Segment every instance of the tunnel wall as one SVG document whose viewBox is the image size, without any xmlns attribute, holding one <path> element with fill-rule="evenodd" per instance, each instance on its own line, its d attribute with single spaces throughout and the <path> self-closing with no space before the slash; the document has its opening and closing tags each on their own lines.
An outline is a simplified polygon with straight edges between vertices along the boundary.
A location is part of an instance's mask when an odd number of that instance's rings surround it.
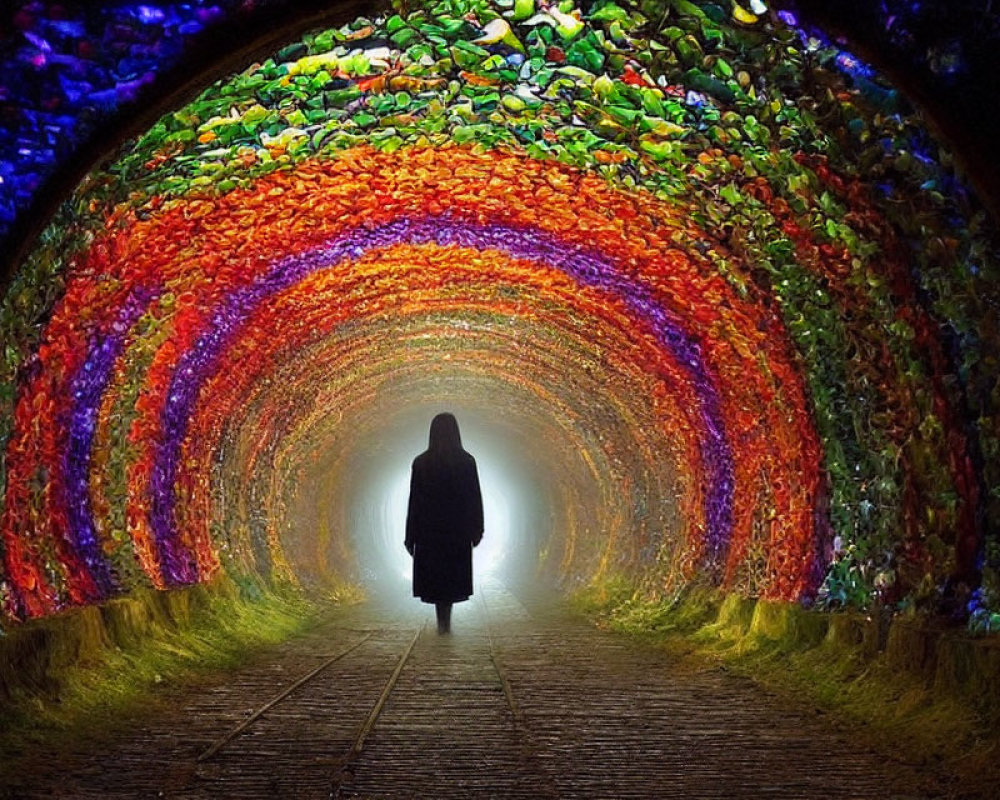
<svg viewBox="0 0 1000 800">
<path fill-rule="evenodd" d="M 879 603 L 963 613 L 969 603 L 977 626 L 990 627 L 995 600 L 995 320 L 989 311 L 996 275 L 989 222 L 960 189 L 897 94 L 872 79 L 852 85 L 834 67 L 841 55 L 741 6 L 670 4 L 657 17 L 607 3 L 546 12 L 529 2 L 507 9 L 482 3 L 445 3 L 309 34 L 168 114 L 81 183 L 25 260 L 4 298 L 4 410 L 3 607 L 8 621 L 44 615 L 146 586 L 171 588 L 210 579 L 219 570 L 291 575 L 282 542 L 290 463 L 332 442 L 331 409 L 361 405 L 421 337 L 430 352 L 454 345 L 457 364 L 483 387 L 516 385 L 551 409 L 561 431 L 597 464 L 592 497 L 613 499 L 627 486 L 677 486 L 678 523 L 645 523 L 639 490 L 609 528 L 597 525 L 580 551 L 631 551 L 614 566 L 654 594 L 700 579 L 744 595 L 857 607 Z M 601 437 L 599 416 L 566 412 L 585 376 L 595 374 L 610 396 L 624 380 L 646 406 L 636 425 L 655 434 Z M 343 347 L 352 324 L 390 341 L 382 360 Z M 325 345 L 329 355 L 300 372 L 298 393 L 272 377 Z M 607 560 L 567 556 L 559 569 L 585 579 L 609 568 Z M 521 344 L 550 337 L 546 359 Z M 580 357 L 581 341 L 601 343 L 590 362 Z M 515 344 L 499 335 L 505 323 L 518 331 Z M 494 315 L 469 332 L 470 314 Z"/>
</svg>

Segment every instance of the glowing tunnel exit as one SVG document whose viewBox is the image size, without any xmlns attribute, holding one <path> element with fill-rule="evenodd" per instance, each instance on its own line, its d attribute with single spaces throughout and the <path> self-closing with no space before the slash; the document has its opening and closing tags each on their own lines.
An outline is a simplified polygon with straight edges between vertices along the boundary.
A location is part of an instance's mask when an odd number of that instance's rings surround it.
<svg viewBox="0 0 1000 800">
<path fill-rule="evenodd" d="M 372 432 L 373 436 L 400 437 L 407 446 L 397 446 L 374 458 L 358 473 L 364 476 L 353 484 L 361 487 L 347 504 L 351 507 L 349 535 L 358 552 L 358 570 L 362 583 L 370 594 L 392 596 L 409 593 L 412 574 L 412 560 L 403 547 L 410 484 L 412 459 L 426 446 L 427 417 L 421 429 L 415 414 L 409 413 L 404 416 L 416 430 L 402 431 L 398 423 Z M 516 574 L 507 575 L 506 571 L 530 562 L 537 545 L 538 521 L 530 519 L 546 501 L 544 487 L 523 479 L 529 465 L 514 462 L 488 430 L 476 425 L 475 417 L 467 414 L 459 416 L 464 448 L 476 457 L 483 499 L 485 537 L 474 553 L 474 575 L 478 578 L 519 578 Z M 367 442 L 359 447 L 362 452 L 369 450 Z"/>
<path fill-rule="evenodd" d="M 476 458 L 484 507 L 484 539 L 473 553 L 474 582 L 496 580 L 514 585 L 545 579 L 558 582 L 561 563 L 587 550 L 568 543 L 563 531 L 572 524 L 561 507 L 571 498 L 580 505 L 579 515 L 597 518 L 603 491 L 598 477 L 579 451 L 580 438 L 562 424 L 543 403 L 530 407 L 507 386 L 484 384 L 494 405 L 472 402 L 469 397 L 482 391 L 468 377 L 437 381 L 431 390 L 424 379 L 383 393 L 394 401 L 372 404 L 379 410 L 349 420 L 330 432 L 333 438 L 311 468 L 297 478 L 300 489 L 287 517 L 296 522 L 286 530 L 285 540 L 294 571 L 307 576 L 317 561 L 344 563 L 343 540 L 350 542 L 348 578 L 358 580 L 371 600 L 398 604 L 411 597 L 412 560 L 403 547 L 412 460 L 427 447 L 427 425 L 436 412 L 452 408 L 461 428 L 463 447 Z M 317 525 L 344 533 L 327 541 L 328 551 L 319 555 L 314 551 Z M 439 404 L 405 402 L 409 397 L 427 397 L 429 392 L 442 398 Z"/>
</svg>

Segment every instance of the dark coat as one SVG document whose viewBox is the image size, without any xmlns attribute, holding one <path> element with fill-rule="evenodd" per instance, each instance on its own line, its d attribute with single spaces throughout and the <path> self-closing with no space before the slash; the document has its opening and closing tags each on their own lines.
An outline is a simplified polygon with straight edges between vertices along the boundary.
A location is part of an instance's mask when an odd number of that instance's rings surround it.
<svg viewBox="0 0 1000 800">
<path fill-rule="evenodd" d="M 473 594 L 472 575 L 472 548 L 482 539 L 483 515 L 481 495 L 475 459 L 458 445 L 450 447 L 435 447 L 435 433 L 432 425 L 432 447 L 417 457 L 412 466 L 405 544 L 413 556 L 413 595 L 428 603 L 456 602 L 468 599 Z M 457 439 L 457 424 L 454 434 Z"/>
</svg>

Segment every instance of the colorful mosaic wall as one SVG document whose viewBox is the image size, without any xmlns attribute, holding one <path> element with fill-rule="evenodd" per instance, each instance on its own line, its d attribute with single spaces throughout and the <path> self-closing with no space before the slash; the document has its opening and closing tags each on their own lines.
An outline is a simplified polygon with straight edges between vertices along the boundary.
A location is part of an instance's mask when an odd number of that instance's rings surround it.
<svg viewBox="0 0 1000 800">
<path fill-rule="evenodd" d="M 358 326 L 450 348 L 471 375 L 508 384 L 554 408 L 576 402 L 566 372 L 596 369 L 612 384 L 626 374 L 640 388 L 657 447 L 624 448 L 621 439 L 590 445 L 608 465 L 608 495 L 633 491 L 617 475 L 645 475 L 649 485 L 677 486 L 678 524 L 654 530 L 635 501 L 612 532 L 633 556 L 618 565 L 656 592 L 704 578 L 735 592 L 835 606 L 886 604 L 965 612 L 980 629 L 998 623 L 997 536 L 996 326 L 988 311 L 996 276 L 985 216 L 970 206 L 917 123 L 874 76 L 851 88 L 839 70 L 845 56 L 786 28 L 760 4 L 672 2 L 656 17 L 603 0 L 591 4 L 441 0 L 309 35 L 168 115 L 85 182 L 65 205 L 19 273 L 0 311 L 3 334 L 3 608 L 8 619 L 42 615 L 148 584 L 165 588 L 207 579 L 218 569 L 287 573 L 281 534 L 290 488 L 287 464 L 321 446 L 332 408 L 364 398 L 381 373 L 401 369 L 399 350 L 364 370 L 330 345 Z M 563 369 L 533 362 L 534 337 L 544 338 Z M 271 377 L 291 368 L 302 391 L 272 386 Z M 504 340 L 504 321 L 519 327 L 520 340 Z M 582 364 L 585 343 L 599 349 L 593 363 Z"/>
</svg>

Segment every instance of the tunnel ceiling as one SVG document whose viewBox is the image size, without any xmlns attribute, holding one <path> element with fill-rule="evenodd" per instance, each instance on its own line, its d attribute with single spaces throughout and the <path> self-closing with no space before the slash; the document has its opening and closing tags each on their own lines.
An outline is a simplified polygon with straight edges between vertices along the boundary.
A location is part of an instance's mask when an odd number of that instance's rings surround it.
<svg viewBox="0 0 1000 800">
<path fill-rule="evenodd" d="M 325 576 L 353 574 L 353 548 L 324 522 L 313 532 L 294 520 L 307 492 L 344 480 L 386 420 L 408 406 L 448 402 L 532 431 L 556 506 L 545 568 L 571 582 L 623 575 L 653 594 L 702 580 L 745 595 L 863 607 L 875 601 L 935 609 L 953 596 L 969 601 L 974 625 L 989 627 L 997 599 L 996 277 L 991 225 L 955 182 L 948 165 L 898 94 L 850 56 L 790 29 L 761 4 L 670 2 L 641 10 L 626 5 L 445 0 L 311 34 L 205 90 L 94 170 L 63 205 L 17 273 L 2 304 L 3 610 L 8 620 L 44 615 L 147 585 L 166 588 L 208 580 L 219 571 L 295 580 L 311 559 Z"/>
</svg>

